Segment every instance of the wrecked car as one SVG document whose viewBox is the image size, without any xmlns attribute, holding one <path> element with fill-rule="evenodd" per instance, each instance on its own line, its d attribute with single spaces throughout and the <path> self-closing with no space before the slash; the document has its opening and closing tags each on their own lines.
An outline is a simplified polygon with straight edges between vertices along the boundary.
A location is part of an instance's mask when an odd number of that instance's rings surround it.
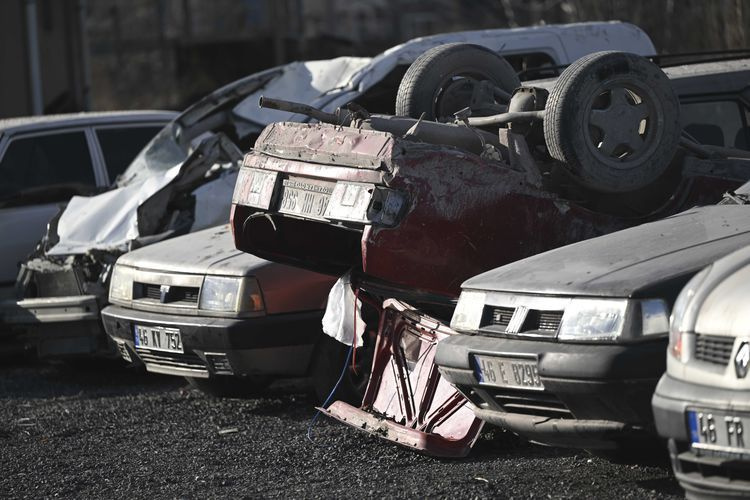
<svg viewBox="0 0 750 500">
<path fill-rule="evenodd" d="M 327 296 L 334 279 L 329 276 L 267 261 L 236 250 L 228 226 L 224 225 L 175 238 L 127 253 L 118 259 L 112 271 L 108 306 L 101 311 L 104 328 L 116 345 L 122 358 L 145 367 L 150 372 L 182 376 L 199 389 L 215 395 L 253 394 L 276 377 L 305 377 L 316 344 L 321 334 L 320 325 Z"/>
<path fill-rule="evenodd" d="M 59 210 L 59 205 L 74 196 L 92 194 L 112 184 L 149 140 L 170 121 L 175 118 L 176 113 L 164 111 L 130 111 L 68 114 L 18 118 L 0 120 L 0 176 L 3 180 L 0 189 L 0 234 L 14 236 L 0 241 L 0 296 L 12 296 L 13 288 L 20 264 L 33 250 L 44 231 L 47 223 Z"/>
<path fill-rule="evenodd" d="M 745 196 L 750 189 L 749 182 L 718 205 L 695 208 L 664 219 L 553 250 L 483 273 L 465 282 L 450 326 L 459 333 L 439 343 L 435 360 L 443 377 L 457 387 L 471 403 L 477 417 L 543 444 L 581 448 L 618 460 L 644 456 L 643 451 L 663 446 L 656 439 L 651 401 L 657 382 L 664 372 L 670 315 L 681 288 L 702 268 L 719 258 L 750 243 L 750 220 Z"/>
<path fill-rule="evenodd" d="M 732 133 L 746 133 L 739 112 L 749 72 L 747 61 L 685 66 L 666 70 L 669 78 L 655 65 L 635 55 L 607 52 L 586 56 L 566 69 L 558 79 L 521 87 L 505 61 L 483 48 L 464 44 L 450 44 L 425 52 L 404 75 L 396 102 L 397 116 L 371 114 L 357 106 L 330 113 L 264 97 L 260 105 L 307 113 L 326 124 L 275 123 L 266 128 L 242 164 L 233 197 L 232 226 L 237 248 L 268 259 L 339 275 L 349 273 L 354 292 L 345 299 L 361 308 L 361 320 L 343 321 L 341 330 L 325 332 L 340 341 L 329 343 L 331 360 L 354 358 L 348 376 L 335 388 L 365 389 L 361 410 L 350 405 L 356 398 L 341 398 L 326 409 L 331 416 L 400 443 L 439 454 L 459 455 L 467 453 L 477 427 L 452 397 L 464 401 L 452 390 L 436 399 L 437 369 L 420 371 L 432 377 L 426 399 L 412 399 L 422 381 L 403 350 L 405 339 L 395 334 L 385 319 L 416 306 L 400 324 L 427 334 L 415 336 L 426 346 L 411 348 L 428 358 L 446 328 L 418 328 L 421 321 L 449 323 L 462 281 L 481 272 L 546 250 L 670 215 L 695 204 L 714 203 L 724 191 L 735 188 L 748 178 L 747 164 L 700 144 L 699 128 L 682 135 L 679 107 L 725 102 L 735 105 L 737 119 L 725 118 Z M 380 382 L 390 369 L 399 375 L 384 400 L 400 399 L 401 406 L 414 408 L 407 416 L 376 403 Z M 429 433 L 427 408 L 442 408 L 439 421 L 452 423 L 450 433 Z M 323 400 L 337 381 L 332 374 L 317 390 Z M 684 117 L 700 125 L 707 114 L 687 112 Z M 384 304 L 390 298 L 407 305 Z M 707 88 L 718 93 L 706 98 Z M 412 437 L 405 443 L 404 430 Z"/>
<path fill-rule="evenodd" d="M 659 381 L 652 401 L 656 428 L 660 436 L 668 439 L 668 447 L 676 479 L 690 496 L 714 498 L 745 498 L 750 496 L 750 440 L 746 434 L 750 426 L 750 386 L 747 375 L 750 364 L 750 340 L 748 333 L 750 306 L 750 247 L 745 247 L 711 264 L 691 279 L 678 296 L 672 310 L 666 372 Z"/>
<path fill-rule="evenodd" d="M 613 22 L 454 33 L 411 40 L 372 58 L 342 57 L 326 61 L 298 62 L 261 72 L 223 87 L 188 108 L 145 149 L 117 182 L 116 188 L 97 197 L 74 197 L 60 217 L 51 222 L 47 237 L 23 267 L 17 281 L 17 299 L 0 303 L 0 321 L 5 329 L 20 333 L 19 339 L 42 356 L 80 354 L 109 351 L 111 347 L 102 331 L 98 313 L 105 302 L 113 262 L 123 252 L 177 235 L 226 222 L 239 152 L 249 150 L 263 126 L 280 119 L 308 121 L 311 117 L 291 111 L 285 114 L 255 106 L 263 92 L 282 98 L 293 98 L 329 111 L 352 101 L 367 105 L 371 110 L 391 112 L 400 78 L 410 63 L 427 48 L 460 40 L 477 42 L 492 50 L 506 52 L 517 67 L 510 72 L 534 70 L 535 65 L 543 65 L 545 74 L 555 74 L 559 65 L 569 64 L 571 58 L 590 51 L 590 44 L 648 54 L 653 52 L 653 44 L 641 29 L 626 23 Z M 458 87 L 451 94 L 465 93 L 467 89 Z"/>
</svg>

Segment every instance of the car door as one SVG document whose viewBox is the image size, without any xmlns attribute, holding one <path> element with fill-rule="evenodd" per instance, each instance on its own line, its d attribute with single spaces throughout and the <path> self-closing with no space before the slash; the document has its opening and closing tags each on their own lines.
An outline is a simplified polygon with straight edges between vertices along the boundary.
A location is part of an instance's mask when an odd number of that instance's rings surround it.
<svg viewBox="0 0 750 500">
<path fill-rule="evenodd" d="M 159 131 L 163 128 L 166 123 L 140 123 L 142 124 L 105 125 L 93 127 L 94 136 L 97 143 L 94 153 L 99 155 L 100 161 L 105 168 L 108 179 L 108 185 L 114 183 L 118 176 L 123 173 L 137 155 Z"/>
<path fill-rule="evenodd" d="M 95 160 L 91 153 L 85 127 L 51 132 L 32 133 L 15 136 L 0 142 L 0 288 L 14 284 L 20 264 L 34 248 L 44 234 L 48 221 L 59 211 L 59 206 L 75 195 L 93 194 L 101 182 L 101 174 L 94 173 Z"/>
</svg>

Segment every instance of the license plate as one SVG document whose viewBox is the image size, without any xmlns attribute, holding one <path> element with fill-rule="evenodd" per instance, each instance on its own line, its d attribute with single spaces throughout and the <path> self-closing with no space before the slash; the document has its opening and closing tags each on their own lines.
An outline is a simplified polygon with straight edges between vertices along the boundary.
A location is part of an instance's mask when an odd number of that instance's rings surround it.
<svg viewBox="0 0 750 500">
<path fill-rule="evenodd" d="M 687 412 L 692 448 L 697 451 L 713 455 L 726 456 L 750 460 L 750 437 L 746 436 L 746 432 L 750 431 L 750 414 L 735 413 L 702 409 L 694 409 Z"/>
<path fill-rule="evenodd" d="M 475 375 L 481 384 L 499 387 L 538 390 L 545 390 L 539 377 L 536 360 L 506 357 L 484 356 L 474 355 Z"/>
<path fill-rule="evenodd" d="M 284 213 L 303 216 L 318 219 L 323 219 L 332 193 L 334 184 L 329 182 L 295 178 L 283 179 L 281 191 L 281 199 L 278 211 Z"/>
<path fill-rule="evenodd" d="M 180 332 L 178 329 L 158 326 L 148 326 L 134 325 L 134 332 L 135 346 L 138 348 L 163 351 L 171 352 L 184 353 Z"/>
</svg>

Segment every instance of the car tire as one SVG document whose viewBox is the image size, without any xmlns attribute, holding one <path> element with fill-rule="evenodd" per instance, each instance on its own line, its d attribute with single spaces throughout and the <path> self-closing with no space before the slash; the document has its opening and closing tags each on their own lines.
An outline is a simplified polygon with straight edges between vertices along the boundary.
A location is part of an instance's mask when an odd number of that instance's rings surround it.
<svg viewBox="0 0 750 500">
<path fill-rule="evenodd" d="M 372 362 L 373 350 L 366 346 L 357 348 L 356 361 L 356 373 L 351 366 L 351 359 L 347 360 L 350 347 L 323 333 L 317 344 L 311 364 L 310 373 L 315 393 L 320 403 L 343 401 L 354 406 L 360 407 L 370 377 Z M 344 375 L 336 391 L 332 392 L 344 370 Z M 348 365 L 345 369 L 344 364 Z"/>
<path fill-rule="evenodd" d="M 551 157 L 560 161 L 574 178 L 588 188 L 603 192 L 629 192 L 645 187 L 656 180 L 668 167 L 677 149 L 681 131 L 679 120 L 679 101 L 667 77 L 659 67 L 645 58 L 629 53 L 608 51 L 594 53 L 577 60 L 561 74 L 550 93 L 545 107 L 544 128 L 545 142 Z"/>
<path fill-rule="evenodd" d="M 208 395 L 221 398 L 225 397 L 244 398 L 254 397 L 262 393 L 265 388 L 270 384 L 271 380 L 265 377 L 240 378 L 227 376 L 207 378 L 185 377 L 190 386 Z"/>
<path fill-rule="evenodd" d="M 421 55 L 411 64 L 400 83 L 395 106 L 396 115 L 419 118 L 423 115 L 425 120 L 451 119 L 454 113 L 468 106 L 471 90 L 476 82 L 486 80 L 510 94 L 521 84 L 514 69 L 503 57 L 483 46 L 461 43 L 451 43 L 432 48 Z"/>
</svg>

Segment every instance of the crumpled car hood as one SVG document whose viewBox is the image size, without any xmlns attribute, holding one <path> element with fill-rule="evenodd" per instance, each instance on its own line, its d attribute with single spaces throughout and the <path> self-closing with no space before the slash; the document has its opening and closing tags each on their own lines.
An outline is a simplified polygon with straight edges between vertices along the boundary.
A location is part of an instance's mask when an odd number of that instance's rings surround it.
<svg viewBox="0 0 750 500">
<path fill-rule="evenodd" d="M 542 294 L 627 297 L 674 278 L 693 273 L 721 257 L 743 246 L 750 244 L 750 205 L 718 205 L 693 209 L 665 219 L 573 244 L 512 263 L 479 275 L 464 282 L 462 289 Z"/>
</svg>

